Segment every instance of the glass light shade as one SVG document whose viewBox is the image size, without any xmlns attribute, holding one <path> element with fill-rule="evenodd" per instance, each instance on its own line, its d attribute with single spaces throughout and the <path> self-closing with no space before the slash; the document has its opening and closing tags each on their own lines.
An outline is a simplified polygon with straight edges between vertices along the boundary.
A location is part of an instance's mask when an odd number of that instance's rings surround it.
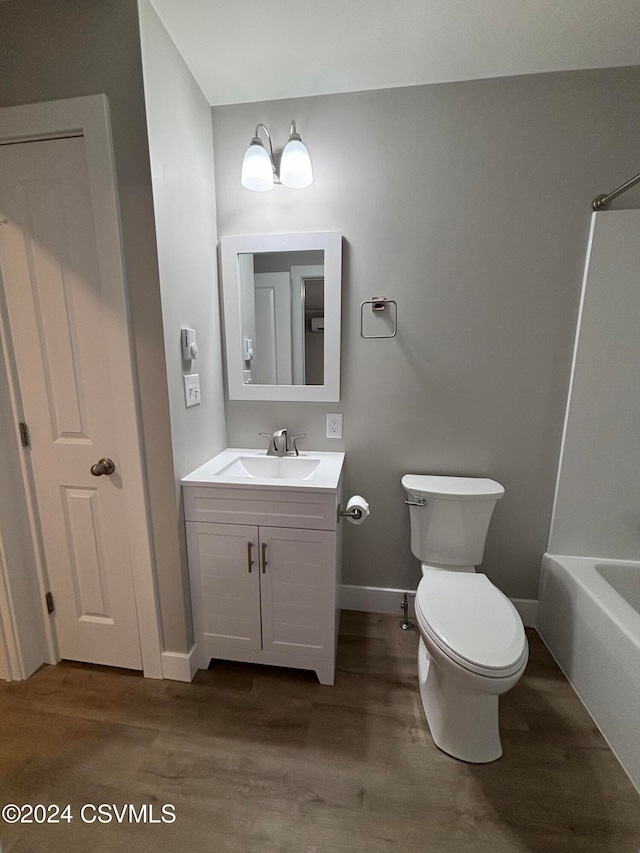
<svg viewBox="0 0 640 853">
<path fill-rule="evenodd" d="M 303 188 L 309 186 L 313 181 L 313 176 L 311 163 L 308 151 L 303 143 L 298 139 L 291 139 L 286 145 L 282 154 L 280 169 L 280 180 L 283 185 L 290 188 Z"/>
<path fill-rule="evenodd" d="M 252 143 L 246 152 L 243 160 L 241 176 L 241 185 L 250 190 L 262 192 L 272 190 L 274 185 L 272 164 L 269 155 L 265 149 L 261 144 Z"/>
</svg>

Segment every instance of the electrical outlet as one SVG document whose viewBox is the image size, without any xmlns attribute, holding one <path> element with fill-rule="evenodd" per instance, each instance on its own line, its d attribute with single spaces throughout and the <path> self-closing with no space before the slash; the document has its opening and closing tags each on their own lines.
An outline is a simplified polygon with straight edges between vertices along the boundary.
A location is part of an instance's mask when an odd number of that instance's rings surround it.
<svg viewBox="0 0 640 853">
<path fill-rule="evenodd" d="M 343 417 L 342 413 L 335 413 L 331 414 L 327 413 L 326 418 L 326 438 L 343 438 Z"/>
</svg>

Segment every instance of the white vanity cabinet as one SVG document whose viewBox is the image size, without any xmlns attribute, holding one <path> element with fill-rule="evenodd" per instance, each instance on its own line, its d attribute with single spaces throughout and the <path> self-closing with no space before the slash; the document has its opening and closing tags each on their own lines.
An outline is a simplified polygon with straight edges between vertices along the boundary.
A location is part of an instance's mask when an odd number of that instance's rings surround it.
<svg viewBox="0 0 640 853">
<path fill-rule="evenodd" d="M 334 684 L 336 644 L 339 625 L 340 535 L 338 516 L 340 481 L 333 491 L 257 488 L 183 482 L 183 488 L 194 629 L 199 668 L 207 668 L 212 658 L 251 662 L 314 670 L 322 684 Z"/>
</svg>

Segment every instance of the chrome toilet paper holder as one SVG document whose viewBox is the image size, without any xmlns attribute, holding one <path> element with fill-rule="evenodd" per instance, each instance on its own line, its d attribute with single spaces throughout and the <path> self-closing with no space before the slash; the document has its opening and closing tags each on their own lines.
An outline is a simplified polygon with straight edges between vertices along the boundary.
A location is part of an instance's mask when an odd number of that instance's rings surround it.
<svg viewBox="0 0 640 853">
<path fill-rule="evenodd" d="M 337 512 L 338 514 L 338 523 L 341 516 L 349 518 L 356 520 L 360 520 L 362 517 L 362 510 L 356 507 L 349 510 L 342 510 L 340 504 L 338 504 Z"/>
</svg>

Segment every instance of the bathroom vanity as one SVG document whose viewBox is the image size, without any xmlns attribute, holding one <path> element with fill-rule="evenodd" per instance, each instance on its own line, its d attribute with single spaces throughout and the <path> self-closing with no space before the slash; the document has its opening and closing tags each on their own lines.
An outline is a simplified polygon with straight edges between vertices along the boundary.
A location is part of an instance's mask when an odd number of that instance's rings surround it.
<svg viewBox="0 0 640 853">
<path fill-rule="evenodd" d="M 341 579 L 341 525 L 339 516 L 344 453 L 302 453 L 295 457 L 276 458 L 256 449 L 227 449 L 182 479 L 195 639 L 199 668 L 207 668 L 212 658 L 240 661 L 314 670 L 321 684 L 333 685 L 340 610 L 338 591 Z"/>
</svg>

